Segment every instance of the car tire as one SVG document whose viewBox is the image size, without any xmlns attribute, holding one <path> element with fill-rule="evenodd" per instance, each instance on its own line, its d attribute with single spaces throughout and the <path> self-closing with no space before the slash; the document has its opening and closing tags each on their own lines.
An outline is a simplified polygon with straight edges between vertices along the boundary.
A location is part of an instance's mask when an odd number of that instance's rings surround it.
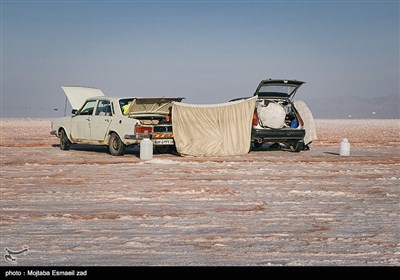
<svg viewBox="0 0 400 280">
<path fill-rule="evenodd" d="M 64 129 L 63 128 L 60 132 L 60 149 L 63 150 L 69 150 L 70 148 L 71 143 L 68 138 Z"/>
<path fill-rule="evenodd" d="M 255 149 L 257 149 L 261 148 L 263 143 L 255 142 L 253 142 L 253 145 Z"/>
<path fill-rule="evenodd" d="M 109 141 L 109 146 L 108 144 L 110 154 L 116 156 L 121 156 L 125 154 L 126 148 L 125 144 L 122 141 L 118 135 L 114 132 L 110 134 Z"/>
<path fill-rule="evenodd" d="M 304 148 L 304 142 L 300 141 L 299 142 L 289 143 L 289 147 L 292 152 L 299 152 L 303 150 Z"/>
</svg>

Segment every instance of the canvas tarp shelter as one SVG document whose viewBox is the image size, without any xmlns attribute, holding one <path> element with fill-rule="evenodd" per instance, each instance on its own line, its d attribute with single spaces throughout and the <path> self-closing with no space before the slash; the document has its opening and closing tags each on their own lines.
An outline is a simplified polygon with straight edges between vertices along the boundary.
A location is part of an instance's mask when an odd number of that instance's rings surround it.
<svg viewBox="0 0 400 280">
<path fill-rule="evenodd" d="M 293 102 L 294 106 L 299 113 L 304 123 L 305 135 L 304 139 L 304 143 L 307 145 L 311 143 L 312 141 L 317 139 L 317 135 L 313 116 L 310 110 L 304 101 L 300 100 L 297 100 Z"/>
<path fill-rule="evenodd" d="M 172 108 L 172 122 L 174 138 L 175 143 L 178 153 L 184 156 L 227 156 L 247 154 L 250 150 L 251 140 L 252 119 L 255 108 L 256 97 L 227 103 L 207 105 L 198 105 L 174 102 Z"/>
</svg>

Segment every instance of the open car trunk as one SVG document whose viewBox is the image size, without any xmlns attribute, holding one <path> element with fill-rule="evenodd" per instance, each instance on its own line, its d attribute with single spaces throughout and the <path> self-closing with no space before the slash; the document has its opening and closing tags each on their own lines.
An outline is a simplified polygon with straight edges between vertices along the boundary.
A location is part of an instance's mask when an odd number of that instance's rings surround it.
<svg viewBox="0 0 400 280">
<path fill-rule="evenodd" d="M 254 96 L 258 95 L 259 97 L 271 99 L 293 99 L 297 91 L 305 82 L 294 80 L 285 80 L 269 79 L 267 80 L 262 80 L 259 84 L 254 94 Z"/>
<path fill-rule="evenodd" d="M 181 102 L 184 98 L 179 97 L 175 98 L 163 97 L 158 98 L 134 98 L 128 110 L 128 115 L 130 116 L 134 115 L 135 117 L 140 116 L 149 116 L 153 115 L 155 116 L 159 115 L 160 116 L 164 116 L 170 114 L 172 106 L 172 102 Z"/>
<path fill-rule="evenodd" d="M 295 108 L 291 102 L 283 101 L 272 101 L 263 99 L 257 101 L 256 112 L 259 121 L 259 125 L 264 128 L 280 129 L 287 128 L 297 128 L 302 126 L 302 122 L 298 113 Z"/>
<path fill-rule="evenodd" d="M 172 106 L 172 102 L 180 102 L 185 98 L 177 97 L 162 97 L 160 98 L 134 98 L 131 102 L 127 113 L 129 117 L 137 119 L 143 124 L 148 125 L 154 125 L 161 124 L 170 123 L 171 119 L 166 116 L 171 116 Z"/>
</svg>

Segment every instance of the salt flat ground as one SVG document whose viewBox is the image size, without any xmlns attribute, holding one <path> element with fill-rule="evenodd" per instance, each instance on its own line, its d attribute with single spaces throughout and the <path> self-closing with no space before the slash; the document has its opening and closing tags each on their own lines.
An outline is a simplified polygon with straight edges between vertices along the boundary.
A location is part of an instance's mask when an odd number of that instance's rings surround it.
<svg viewBox="0 0 400 280">
<path fill-rule="evenodd" d="M 49 135 L 50 119 L 1 119 L 0 141 L 1 155 L 0 191 L 1 237 L 0 249 L 21 250 L 23 245 L 29 245 L 29 254 L 18 256 L 18 265 L 30 266 L 65 265 L 261 265 L 355 265 L 400 266 L 400 120 L 316 120 L 319 140 L 311 144 L 311 150 L 297 153 L 265 147 L 242 156 L 202 158 L 180 157 L 176 155 L 155 155 L 152 161 L 139 161 L 139 149 L 131 149 L 124 157 L 112 157 L 104 147 L 76 147 L 69 151 L 61 151 L 57 145 L 59 139 Z M 351 143 L 351 157 L 338 156 L 340 139 L 347 137 Z M 0 265 L 7 265 L 2 255 Z"/>
</svg>

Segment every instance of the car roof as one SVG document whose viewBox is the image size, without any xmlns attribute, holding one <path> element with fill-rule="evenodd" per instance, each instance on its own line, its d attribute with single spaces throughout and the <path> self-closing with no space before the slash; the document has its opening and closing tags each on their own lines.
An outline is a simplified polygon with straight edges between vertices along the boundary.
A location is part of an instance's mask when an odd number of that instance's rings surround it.
<svg viewBox="0 0 400 280">
<path fill-rule="evenodd" d="M 240 97 L 229 100 L 229 102 L 237 101 L 251 98 L 251 96 L 247 97 Z"/>
</svg>

